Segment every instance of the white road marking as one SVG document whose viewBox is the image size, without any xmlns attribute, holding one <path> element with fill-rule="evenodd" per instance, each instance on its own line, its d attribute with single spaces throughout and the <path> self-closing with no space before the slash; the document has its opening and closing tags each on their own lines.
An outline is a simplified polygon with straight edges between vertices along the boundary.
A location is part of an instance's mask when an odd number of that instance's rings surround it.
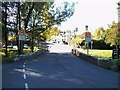
<svg viewBox="0 0 120 90">
<path fill-rule="evenodd" d="M 27 60 L 26 60 L 23 65 L 23 74 L 24 72 L 23 76 L 26 81 L 26 79 L 25 68 L 25 67 Z M 25 83 L 25 86 L 26 90 L 28 90 L 28 83 Z"/>
<path fill-rule="evenodd" d="M 25 68 L 25 65 L 23 65 L 23 68 Z"/>
<path fill-rule="evenodd" d="M 24 76 L 24 79 L 26 79 L 26 74 L 22 75 Z"/>
<path fill-rule="evenodd" d="M 25 69 L 23 69 L 24 74 L 25 73 Z"/>
<path fill-rule="evenodd" d="M 26 82 L 25 85 L 26 90 L 28 90 L 28 84 Z"/>
<path fill-rule="evenodd" d="M 26 63 L 27 62 L 24 62 L 24 66 Z"/>
</svg>

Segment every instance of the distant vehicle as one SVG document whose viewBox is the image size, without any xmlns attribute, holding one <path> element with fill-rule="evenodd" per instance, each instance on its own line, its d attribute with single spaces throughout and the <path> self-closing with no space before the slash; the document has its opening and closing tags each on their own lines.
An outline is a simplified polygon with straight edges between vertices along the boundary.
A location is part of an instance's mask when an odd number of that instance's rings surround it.
<svg viewBox="0 0 120 90">
<path fill-rule="evenodd" d="M 13 45 L 8 45 L 7 47 L 9 48 L 13 48 Z"/>
<path fill-rule="evenodd" d="M 28 49 L 28 45 L 26 44 L 25 43 L 23 48 L 25 49 Z"/>
<path fill-rule="evenodd" d="M 15 49 L 18 49 L 17 45 L 15 45 L 14 44 L 13 49 L 17 50 Z"/>
<path fill-rule="evenodd" d="M 7 48 L 13 48 L 13 47 L 12 43 L 11 45 L 8 45 Z M 3 45 L 2 48 L 5 48 L 5 45 Z"/>
</svg>

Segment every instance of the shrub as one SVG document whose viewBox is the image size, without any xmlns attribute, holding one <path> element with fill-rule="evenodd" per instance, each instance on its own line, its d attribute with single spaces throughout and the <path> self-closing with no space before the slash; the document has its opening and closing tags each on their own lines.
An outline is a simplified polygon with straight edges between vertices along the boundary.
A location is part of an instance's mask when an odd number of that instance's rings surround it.
<svg viewBox="0 0 120 90">
<path fill-rule="evenodd" d="M 92 45 L 93 49 L 105 49 L 109 50 L 113 48 L 109 45 L 111 44 L 106 44 L 104 40 L 93 40 L 93 47 Z"/>
</svg>

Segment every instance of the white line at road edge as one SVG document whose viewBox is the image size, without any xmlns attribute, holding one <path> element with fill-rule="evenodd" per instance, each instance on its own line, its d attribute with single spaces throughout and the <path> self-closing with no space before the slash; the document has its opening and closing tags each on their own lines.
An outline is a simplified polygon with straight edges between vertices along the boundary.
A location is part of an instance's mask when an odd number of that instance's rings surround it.
<svg viewBox="0 0 120 90">
<path fill-rule="evenodd" d="M 28 90 L 28 84 L 26 82 L 25 85 L 26 90 Z"/>
</svg>

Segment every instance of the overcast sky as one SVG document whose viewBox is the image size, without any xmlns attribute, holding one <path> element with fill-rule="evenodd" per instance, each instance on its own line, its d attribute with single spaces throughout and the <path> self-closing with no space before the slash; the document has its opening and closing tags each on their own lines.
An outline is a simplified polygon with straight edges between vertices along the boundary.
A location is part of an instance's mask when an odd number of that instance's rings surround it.
<svg viewBox="0 0 120 90">
<path fill-rule="evenodd" d="M 118 22 L 118 17 L 117 6 L 117 2 L 120 0 L 58 0 L 56 1 L 60 3 L 60 1 L 75 1 L 79 3 L 77 4 L 76 4 L 75 8 L 75 12 L 73 16 L 69 19 L 68 20 L 68 21 L 62 23 L 60 29 L 63 30 L 73 30 L 77 27 L 79 31 L 79 33 L 83 33 L 85 30 L 85 25 L 89 25 L 88 26 L 89 31 L 94 32 L 97 28 L 101 27 L 108 28 L 108 24 L 111 24 L 113 21 Z"/>
</svg>

